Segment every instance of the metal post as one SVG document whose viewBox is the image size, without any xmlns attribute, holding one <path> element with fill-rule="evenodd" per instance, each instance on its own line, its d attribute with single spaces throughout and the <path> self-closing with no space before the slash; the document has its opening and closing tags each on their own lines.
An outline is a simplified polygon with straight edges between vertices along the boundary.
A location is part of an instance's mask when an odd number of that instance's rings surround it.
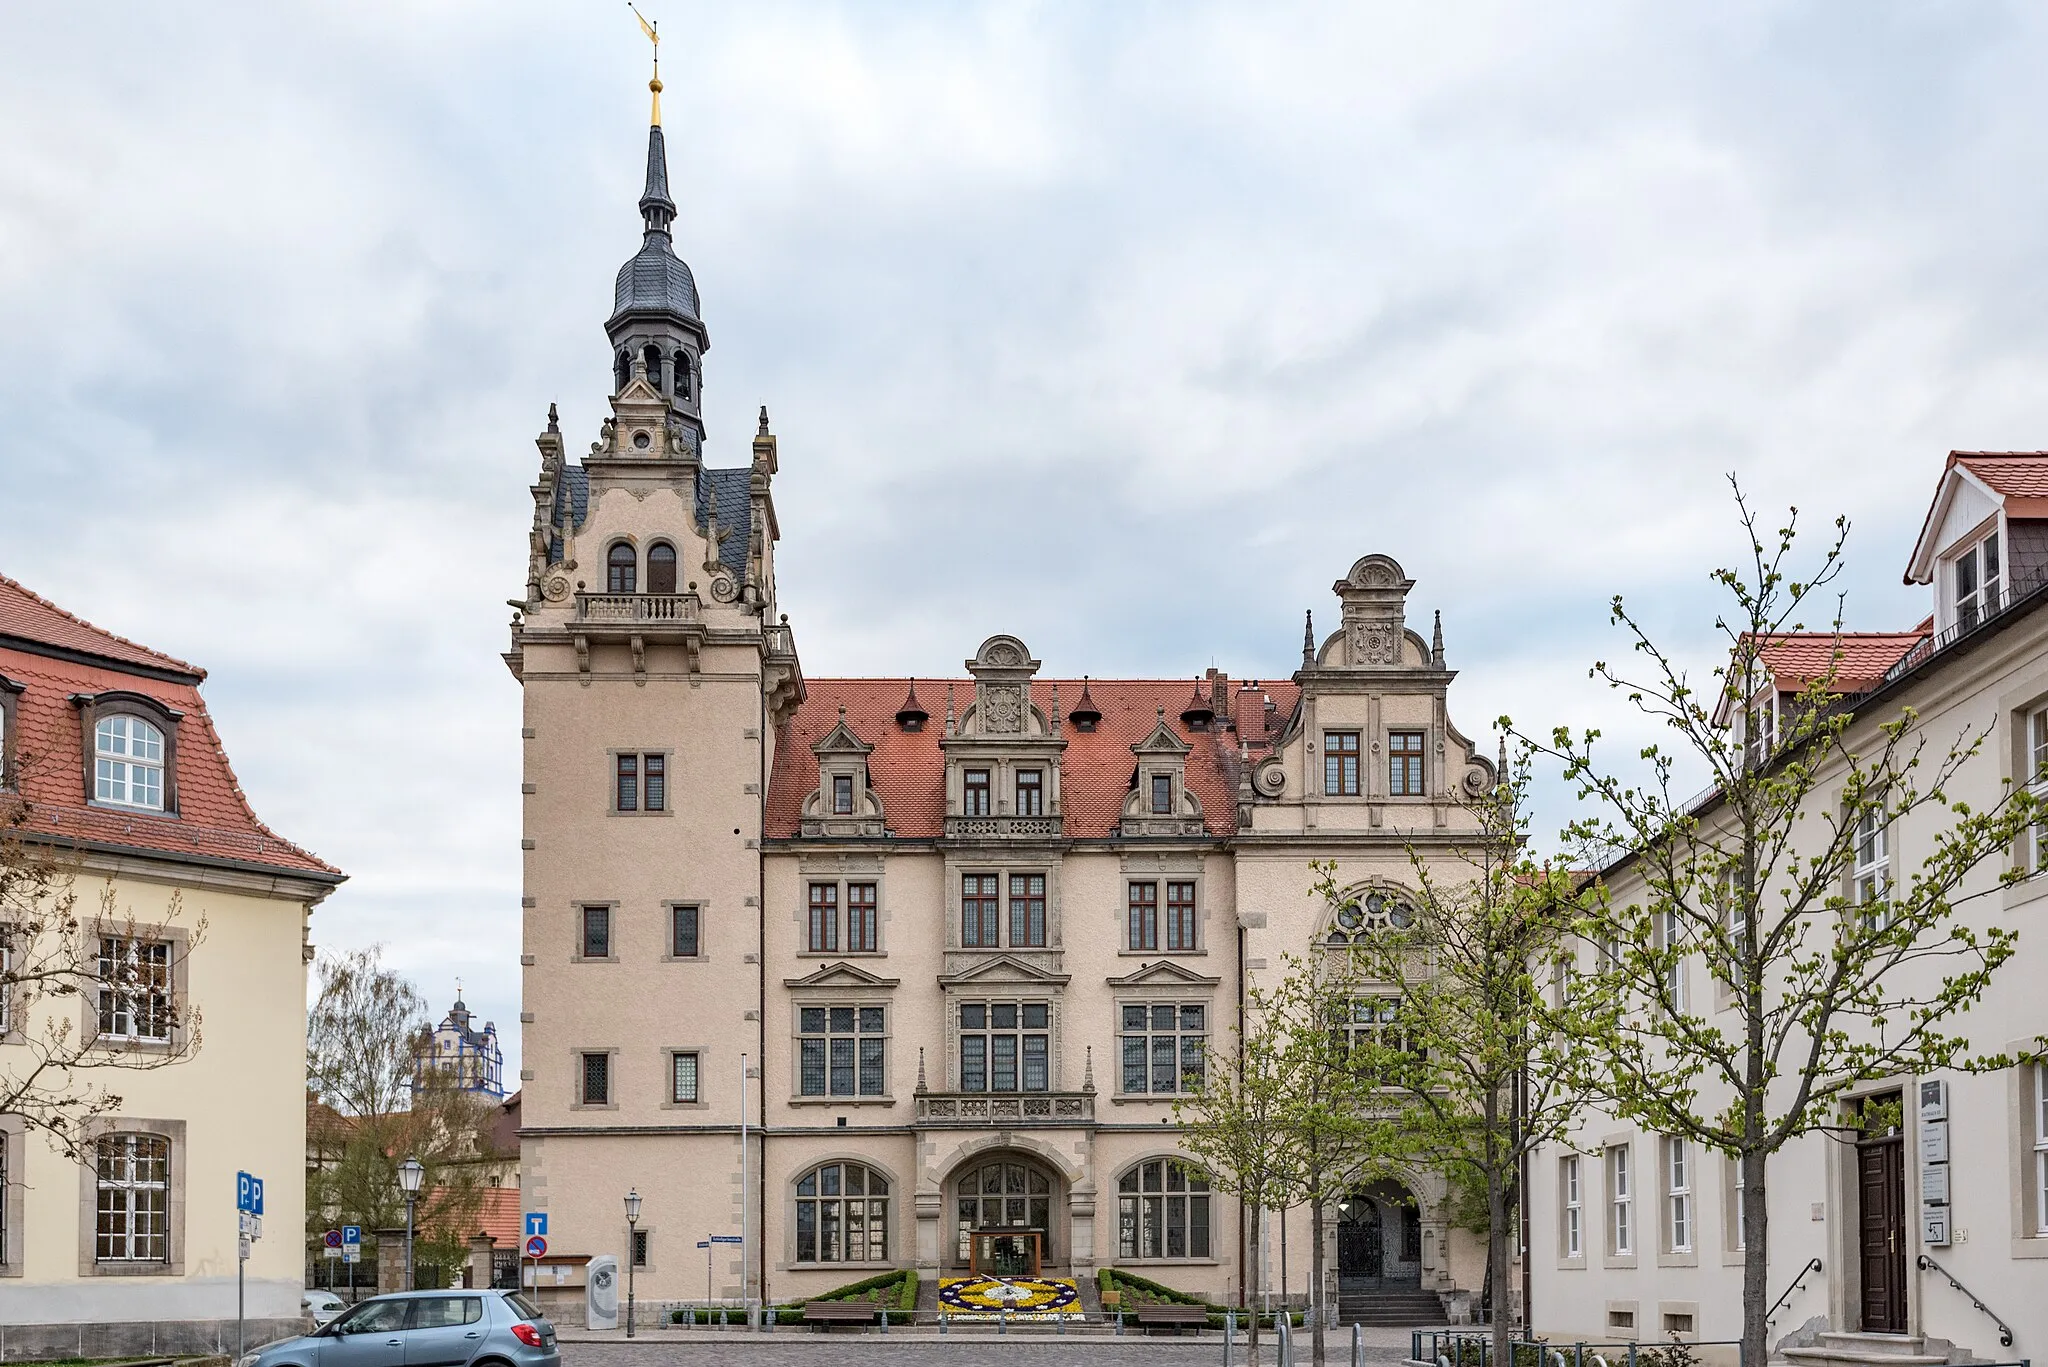
<svg viewBox="0 0 2048 1367">
<path fill-rule="evenodd" d="M 1224 1318 L 1224 1342 L 1223 1367 L 1232 1367 L 1232 1353 L 1236 1322 L 1234 1309 L 1226 1308 Z"/>
<path fill-rule="evenodd" d="M 1291 1324 L 1291 1315 L 1287 1309 L 1283 1290 L 1283 1303 L 1276 1316 L 1277 1358 L 1278 1367 L 1293 1367 Z"/>
<path fill-rule="evenodd" d="M 1010 1318 L 1010 1310 L 1007 1303 L 1000 1312 L 999 1335 L 1007 1335 Z"/>
<path fill-rule="evenodd" d="M 629 1216 L 629 1238 L 627 1250 L 628 1274 L 628 1293 L 626 1337 L 631 1338 L 635 1336 L 634 1321 L 635 1304 L 634 1281 L 634 1267 L 636 1260 L 636 1220 Z"/>
<path fill-rule="evenodd" d="M 409 1292 L 416 1289 L 416 1279 L 414 1269 L 414 1219 L 416 1198 L 409 1194 L 407 1198 L 407 1212 L 405 1258 L 405 1290 Z"/>
<path fill-rule="evenodd" d="M 1362 1336 L 1362 1326 L 1357 1323 L 1352 1323 L 1351 1330 L 1350 1367 L 1364 1367 L 1364 1348 Z"/>
<path fill-rule="evenodd" d="M 948 1333 L 948 1317 L 945 1309 L 942 1305 L 938 1312 L 939 1328 L 940 1335 L 943 1336 Z"/>
<path fill-rule="evenodd" d="M 245 1351 L 244 1274 L 248 1244 L 247 1238 L 238 1231 L 237 1288 L 237 1355 L 236 1360 L 238 1364 Z M 244 1218 L 238 1214 L 238 1224 Z"/>
<path fill-rule="evenodd" d="M 742 1231 L 741 1237 L 742 1259 L 742 1304 L 751 1308 L 750 1284 L 748 1203 L 749 1199 L 748 1172 L 747 1055 L 743 1052 L 740 1056 L 741 1068 L 740 1090 L 741 1186 Z"/>
</svg>

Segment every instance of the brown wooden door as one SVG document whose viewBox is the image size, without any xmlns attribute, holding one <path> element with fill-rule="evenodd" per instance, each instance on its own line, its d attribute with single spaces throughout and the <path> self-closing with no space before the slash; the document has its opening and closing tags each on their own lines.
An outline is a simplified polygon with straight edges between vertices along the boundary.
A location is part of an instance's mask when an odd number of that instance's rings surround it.
<svg viewBox="0 0 2048 1367">
<path fill-rule="evenodd" d="M 1908 1239 L 1904 1221 L 1903 1139 L 1894 1137 L 1858 1144 L 1859 1184 L 1859 1237 L 1862 1296 L 1862 1329 L 1867 1333 L 1906 1333 L 1906 1306 L 1905 1247 Z"/>
</svg>

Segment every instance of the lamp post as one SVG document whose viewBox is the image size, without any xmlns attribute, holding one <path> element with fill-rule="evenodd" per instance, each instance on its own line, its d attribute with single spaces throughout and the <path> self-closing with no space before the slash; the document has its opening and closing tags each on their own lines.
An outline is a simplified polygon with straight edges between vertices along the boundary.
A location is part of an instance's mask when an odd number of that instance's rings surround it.
<svg viewBox="0 0 2048 1367">
<path fill-rule="evenodd" d="M 637 1259 L 637 1221 L 640 1215 L 642 1199 L 634 1188 L 630 1188 L 624 1199 L 629 1227 L 628 1258 L 628 1295 L 626 1329 L 626 1337 L 634 1337 L 634 1270 Z"/>
<path fill-rule="evenodd" d="M 399 1166 L 397 1178 L 406 1201 L 405 1288 L 408 1292 L 415 1288 L 414 1260 L 414 1222 L 416 1201 L 424 1179 L 424 1167 L 415 1157 L 409 1157 Z"/>
</svg>

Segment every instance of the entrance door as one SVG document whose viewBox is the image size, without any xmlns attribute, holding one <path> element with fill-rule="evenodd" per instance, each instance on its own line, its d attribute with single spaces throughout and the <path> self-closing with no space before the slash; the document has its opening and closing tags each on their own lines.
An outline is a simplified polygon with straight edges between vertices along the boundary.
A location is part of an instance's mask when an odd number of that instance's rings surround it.
<svg viewBox="0 0 2048 1367">
<path fill-rule="evenodd" d="M 1906 1332 L 1906 1298 L 1903 1157 L 1903 1138 L 1896 1136 L 1857 1144 L 1859 1200 L 1859 1244 L 1862 1296 L 1862 1328 L 1865 1332 L 1902 1334 Z"/>
<path fill-rule="evenodd" d="M 1040 1271 L 1040 1236 L 1036 1233 L 978 1232 L 974 1236 L 974 1252 L 970 1268 L 978 1274 L 1003 1277 L 1036 1277 Z"/>
<path fill-rule="evenodd" d="M 994 1161 L 961 1174 L 958 1180 L 956 1213 L 957 1223 L 957 1265 L 975 1265 L 984 1256 L 977 1234 L 1001 1231 L 1038 1236 L 1033 1242 L 1035 1258 L 1041 1261 L 1052 1256 L 1052 1184 L 1047 1174 L 1033 1166 L 1015 1161 Z M 977 1270 L 989 1271 L 987 1263 L 981 1263 Z"/>
<path fill-rule="evenodd" d="M 1353 1198 L 1351 1212 L 1340 1219 L 1338 1230 L 1339 1279 L 1382 1279 L 1385 1274 L 1385 1258 L 1383 1224 L 1378 1205 L 1368 1198 Z"/>
</svg>

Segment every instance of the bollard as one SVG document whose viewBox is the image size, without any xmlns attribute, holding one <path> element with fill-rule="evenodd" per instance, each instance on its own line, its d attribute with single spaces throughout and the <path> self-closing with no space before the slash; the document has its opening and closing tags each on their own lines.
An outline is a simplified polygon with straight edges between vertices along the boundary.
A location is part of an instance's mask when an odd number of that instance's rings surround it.
<svg viewBox="0 0 2048 1367">
<path fill-rule="evenodd" d="M 942 1305 L 938 1312 L 939 1326 L 939 1332 L 942 1337 L 948 1333 L 948 1316 L 945 1309 Z"/>
<path fill-rule="evenodd" d="M 1010 1321 L 1010 1307 L 1006 1304 L 1000 1312 L 999 1335 L 1007 1335 Z"/>
<path fill-rule="evenodd" d="M 1291 1314 L 1284 1307 L 1276 1314 L 1275 1323 L 1277 1342 L 1276 1360 L 1279 1367 L 1293 1367 L 1292 1336 Z"/>
<path fill-rule="evenodd" d="M 1361 1324 L 1354 1323 L 1351 1328 L 1350 1367 L 1364 1367 L 1364 1349 Z"/>
<path fill-rule="evenodd" d="M 1122 1336 L 1124 1332 L 1124 1311 L 1120 1308 L 1116 1311 L 1115 1332 L 1115 1336 Z"/>
<path fill-rule="evenodd" d="M 726 1306 L 722 1305 L 719 1308 L 719 1327 L 723 1329 L 729 1327 L 728 1311 Z"/>
<path fill-rule="evenodd" d="M 1224 1315 L 1224 1340 L 1223 1367 L 1232 1367 L 1232 1354 L 1236 1323 L 1235 1310 L 1227 1308 Z"/>
<path fill-rule="evenodd" d="M 886 1307 L 878 1305 L 879 1332 L 886 1335 L 888 1324 L 888 1312 Z"/>
</svg>

